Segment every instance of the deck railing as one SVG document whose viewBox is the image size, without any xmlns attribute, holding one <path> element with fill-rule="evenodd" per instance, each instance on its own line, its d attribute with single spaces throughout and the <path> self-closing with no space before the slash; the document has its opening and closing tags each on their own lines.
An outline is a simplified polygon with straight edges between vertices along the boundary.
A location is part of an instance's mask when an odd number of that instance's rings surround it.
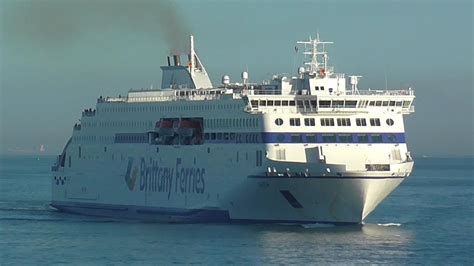
<svg viewBox="0 0 474 266">
<path fill-rule="evenodd" d="M 367 89 L 369 90 L 359 90 L 354 92 L 350 90 L 346 91 L 346 95 L 367 95 L 386 96 L 403 96 L 405 95 L 410 96 L 414 95 L 414 90 L 410 89 L 406 90 L 373 90 Z"/>
</svg>

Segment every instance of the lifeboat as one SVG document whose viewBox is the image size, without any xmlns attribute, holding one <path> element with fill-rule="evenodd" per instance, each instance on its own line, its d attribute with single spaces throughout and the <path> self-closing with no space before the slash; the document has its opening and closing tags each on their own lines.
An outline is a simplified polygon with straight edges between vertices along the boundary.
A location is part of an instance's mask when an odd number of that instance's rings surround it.
<svg viewBox="0 0 474 266">
<path fill-rule="evenodd" d="M 173 122 L 174 121 L 166 120 L 163 120 L 159 121 L 159 125 L 157 122 L 158 129 L 158 132 L 160 136 L 170 136 L 174 135 Z"/>
<path fill-rule="evenodd" d="M 181 121 L 177 130 L 178 134 L 183 137 L 192 137 L 194 133 L 199 127 L 199 123 L 196 122 L 191 120 L 181 120 Z"/>
</svg>

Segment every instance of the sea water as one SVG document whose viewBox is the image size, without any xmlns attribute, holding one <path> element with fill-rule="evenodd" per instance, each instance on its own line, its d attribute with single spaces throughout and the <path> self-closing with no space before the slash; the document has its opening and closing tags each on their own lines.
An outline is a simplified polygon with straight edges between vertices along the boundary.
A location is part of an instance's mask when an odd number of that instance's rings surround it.
<svg viewBox="0 0 474 266">
<path fill-rule="evenodd" d="M 371 263 L 406 264 L 474 264 L 474 212 L 473 201 L 474 195 L 473 158 L 416 158 L 414 173 L 380 205 L 368 218 L 363 225 L 345 226 L 333 226 L 313 224 L 297 225 L 278 224 L 274 225 L 254 224 L 239 225 L 213 224 L 165 224 L 133 222 L 60 213 L 48 207 L 51 191 L 49 171 L 55 157 L 24 156 L 20 157 L 0 157 L 0 265 L 51 264 L 156 264 L 160 265 L 171 264 L 324 264 L 328 263 L 347 264 Z"/>
</svg>

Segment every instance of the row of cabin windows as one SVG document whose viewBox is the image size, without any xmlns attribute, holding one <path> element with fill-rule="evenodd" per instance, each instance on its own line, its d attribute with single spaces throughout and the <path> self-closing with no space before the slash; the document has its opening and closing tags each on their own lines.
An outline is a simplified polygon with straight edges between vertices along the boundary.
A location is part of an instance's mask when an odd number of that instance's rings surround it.
<svg viewBox="0 0 474 266">
<path fill-rule="evenodd" d="M 205 127 L 208 128 L 246 128 L 251 127 L 255 128 L 259 126 L 259 120 L 256 118 L 244 118 L 236 119 L 227 118 L 223 119 L 205 119 Z"/>
<path fill-rule="evenodd" d="M 403 108 L 408 108 L 410 105 L 411 101 L 374 101 L 370 101 L 369 104 L 369 106 L 396 106 L 398 107 L 403 106 Z"/>
<path fill-rule="evenodd" d="M 251 127 L 259 127 L 259 120 L 256 118 L 241 118 L 239 119 L 206 119 L 206 127 L 213 128 L 228 128 Z M 103 127 L 153 127 L 153 121 L 108 121 L 106 122 L 83 122 L 81 126 L 88 127 L 98 127 L 96 126 Z"/>
<path fill-rule="evenodd" d="M 251 104 L 253 108 L 255 108 L 259 106 L 296 106 L 296 101 L 294 100 L 251 100 Z"/>
<path fill-rule="evenodd" d="M 337 121 L 337 126 L 351 126 L 351 122 L 350 118 L 338 118 Z M 321 118 L 321 125 L 324 126 L 333 126 L 335 125 L 334 120 L 333 118 Z M 373 126 L 381 126 L 380 119 L 378 118 L 370 118 L 370 125 Z M 366 119 L 364 118 L 357 118 L 356 121 L 356 125 L 359 126 L 367 126 Z M 392 119 L 387 119 L 387 123 L 387 124 L 391 126 L 394 124 Z M 388 121 L 392 121 L 391 125 Z"/>
<path fill-rule="evenodd" d="M 326 134 L 321 134 L 321 139 L 323 143 L 352 143 L 356 141 L 358 143 L 383 143 L 383 139 L 382 134 L 364 134 L 366 133 L 358 134 L 333 134 L 330 133 Z M 303 141 L 303 134 L 291 134 L 291 143 L 300 143 L 304 142 L 309 143 L 317 143 L 317 138 L 316 134 L 305 134 L 306 140 L 307 141 Z M 387 142 L 393 143 L 398 142 L 396 134 L 389 134 L 387 137 Z M 280 135 L 278 138 L 279 141 L 283 141 L 285 139 L 284 135 Z"/>
<path fill-rule="evenodd" d="M 334 118 L 320 118 L 321 126 L 335 126 L 335 122 Z M 337 126 L 351 126 L 351 122 L 350 118 L 336 118 Z M 304 118 L 304 126 L 315 126 L 315 118 Z M 290 118 L 290 126 L 301 126 L 300 118 Z M 356 126 L 367 126 L 366 118 L 356 118 Z M 378 118 L 370 118 L 370 126 L 381 126 L 380 119 Z M 279 126 L 283 124 L 283 119 L 279 118 L 275 120 L 275 124 Z M 386 120 L 387 125 L 391 126 L 395 123 L 391 118 Z"/>
<path fill-rule="evenodd" d="M 143 143 L 148 141 L 148 135 L 146 134 L 140 133 L 137 133 L 133 134 L 117 134 L 115 137 L 115 142 L 124 143 L 122 142 L 129 143 Z"/>
<path fill-rule="evenodd" d="M 73 136 L 72 139 L 75 142 L 112 142 L 116 139 L 115 138 L 114 136 L 91 136 L 87 135 L 85 136 Z"/>
<path fill-rule="evenodd" d="M 370 106 L 394 106 L 406 108 L 410 106 L 411 101 L 371 101 L 363 100 L 359 101 L 359 106 L 357 105 L 358 101 L 356 100 L 319 100 L 319 108 L 353 108 L 360 107 L 358 108 L 366 107 L 368 102 Z M 251 104 L 254 109 L 260 106 L 266 107 L 267 106 L 296 106 L 299 108 L 317 108 L 318 104 L 316 100 L 258 100 L 251 100 Z"/>
<path fill-rule="evenodd" d="M 107 107 L 102 107 L 97 110 L 107 113 L 128 112 L 153 112 L 174 111 L 189 111 L 212 110 L 237 110 L 242 108 L 242 104 L 213 104 L 215 105 L 208 104 L 204 105 L 200 104 L 186 105 L 186 102 L 178 106 L 157 106 L 159 105 L 151 106 L 129 106 Z"/>
<path fill-rule="evenodd" d="M 248 133 L 244 135 L 233 133 L 205 133 L 204 135 L 204 139 L 210 141 L 226 141 L 242 143 L 257 143 L 261 142 L 260 134 L 258 133 Z"/>
<path fill-rule="evenodd" d="M 150 121 L 116 121 L 96 122 L 88 122 L 86 121 L 81 124 L 84 127 L 152 127 L 154 122 Z"/>
<path fill-rule="evenodd" d="M 324 108 L 331 108 L 329 107 L 336 108 L 356 108 L 357 106 L 357 101 L 355 100 L 332 100 L 334 101 L 328 100 L 320 100 L 319 103 L 319 107 Z"/>
<path fill-rule="evenodd" d="M 353 138 L 353 134 L 336 134 L 323 134 L 322 137 L 322 141 L 326 143 L 333 143 L 337 142 L 342 143 L 349 143 L 353 142 Z M 382 135 L 380 134 L 358 134 L 354 137 L 356 137 L 358 143 L 369 143 L 369 136 L 370 138 L 370 142 L 375 143 L 379 143 L 383 142 Z M 391 138 L 395 138 L 397 137 L 393 137 Z"/>
</svg>

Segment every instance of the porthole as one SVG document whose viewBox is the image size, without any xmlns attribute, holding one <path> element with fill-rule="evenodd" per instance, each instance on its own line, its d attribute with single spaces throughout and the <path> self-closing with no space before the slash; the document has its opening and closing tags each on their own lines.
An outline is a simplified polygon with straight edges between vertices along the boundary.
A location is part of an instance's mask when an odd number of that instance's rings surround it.
<svg viewBox="0 0 474 266">
<path fill-rule="evenodd" d="M 275 121 L 275 124 L 279 126 L 281 126 L 283 124 L 283 120 L 281 118 L 277 118 Z"/>
<path fill-rule="evenodd" d="M 394 120 L 390 118 L 386 120 L 387 125 L 392 126 L 394 125 Z"/>
</svg>

